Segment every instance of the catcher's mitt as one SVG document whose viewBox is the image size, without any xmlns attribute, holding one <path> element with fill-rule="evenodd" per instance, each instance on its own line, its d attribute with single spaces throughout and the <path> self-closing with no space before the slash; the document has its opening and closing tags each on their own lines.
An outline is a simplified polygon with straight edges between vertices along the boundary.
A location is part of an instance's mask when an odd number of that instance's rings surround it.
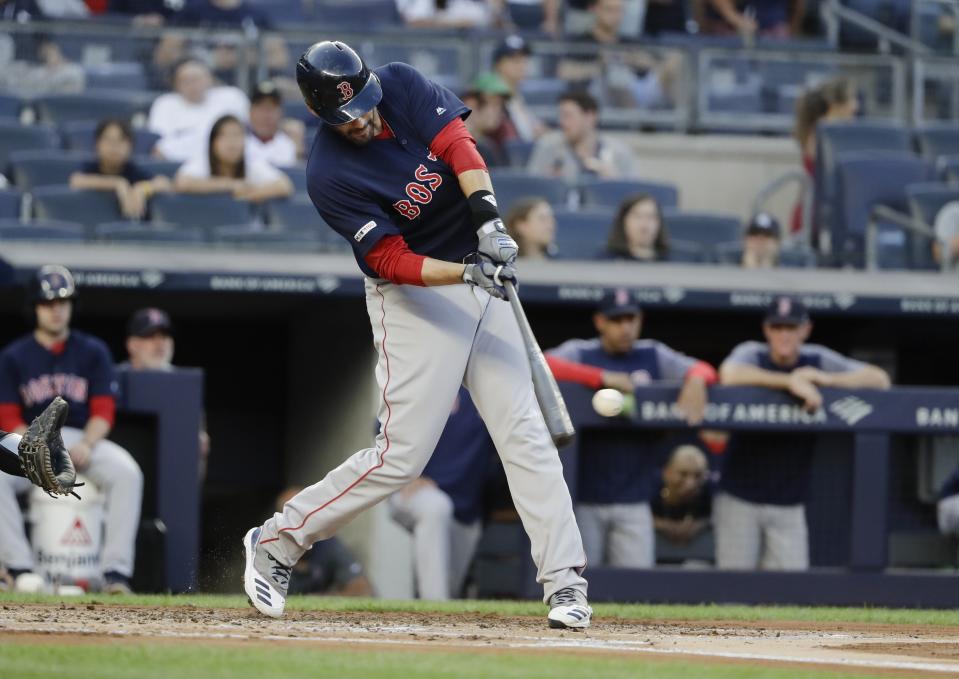
<svg viewBox="0 0 959 679">
<path fill-rule="evenodd" d="M 27 431 L 23 436 L 18 448 L 20 463 L 26 478 L 52 496 L 71 494 L 80 499 L 73 489 L 84 484 L 76 484 L 76 472 L 69 454 L 62 441 L 61 430 L 68 413 L 68 403 L 63 399 L 57 396 L 51 403 L 30 425 Z"/>
</svg>

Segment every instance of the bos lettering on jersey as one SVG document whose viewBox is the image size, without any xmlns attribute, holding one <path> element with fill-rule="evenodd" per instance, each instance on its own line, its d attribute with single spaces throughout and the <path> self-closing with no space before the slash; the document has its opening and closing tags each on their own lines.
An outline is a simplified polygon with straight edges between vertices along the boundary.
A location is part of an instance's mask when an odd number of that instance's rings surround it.
<svg viewBox="0 0 959 679">
<path fill-rule="evenodd" d="M 419 164 L 414 173 L 415 181 L 406 184 L 405 191 L 408 198 L 395 202 L 393 206 L 400 214 L 410 220 L 418 218 L 421 213 L 420 205 L 426 205 L 432 201 L 434 193 L 443 183 L 443 178 L 437 172 L 432 172 L 423 164 Z M 427 158 L 435 162 L 437 159 L 431 152 Z"/>
<path fill-rule="evenodd" d="M 69 401 L 83 402 L 88 400 L 88 391 L 89 381 L 80 375 L 58 373 L 43 375 L 30 379 L 19 387 L 20 394 L 23 405 L 29 409 L 39 405 L 45 406 L 57 396 L 61 396 Z"/>
</svg>

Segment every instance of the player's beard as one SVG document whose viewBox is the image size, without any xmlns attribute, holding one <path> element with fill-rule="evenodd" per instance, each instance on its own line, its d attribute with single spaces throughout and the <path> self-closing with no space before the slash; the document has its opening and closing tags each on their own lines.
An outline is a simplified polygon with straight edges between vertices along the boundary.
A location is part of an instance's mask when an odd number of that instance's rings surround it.
<svg viewBox="0 0 959 679">
<path fill-rule="evenodd" d="M 360 146 L 366 145 L 378 134 L 382 131 L 382 122 L 375 108 L 366 123 L 362 128 L 351 127 L 344 135 L 350 142 Z"/>
</svg>

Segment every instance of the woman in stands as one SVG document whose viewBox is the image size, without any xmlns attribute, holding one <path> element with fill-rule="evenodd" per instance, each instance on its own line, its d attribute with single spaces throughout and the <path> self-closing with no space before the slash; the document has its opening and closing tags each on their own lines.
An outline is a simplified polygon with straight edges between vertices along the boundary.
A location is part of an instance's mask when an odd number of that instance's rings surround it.
<svg viewBox="0 0 959 679">
<path fill-rule="evenodd" d="M 256 203 L 291 196 L 295 190 L 289 176 L 263 160 L 245 157 L 245 145 L 246 131 L 242 121 L 231 115 L 226 115 L 216 121 L 210 131 L 208 148 L 183 165 L 176 174 L 174 185 L 177 191 L 187 193 L 231 193 L 237 199 Z"/>
<path fill-rule="evenodd" d="M 662 218 L 660 206 L 653 196 L 646 194 L 638 194 L 628 198 L 621 203 L 609 233 L 606 246 L 605 258 L 645 262 L 666 260 L 669 253 L 669 240 Z"/>
<path fill-rule="evenodd" d="M 548 259 L 555 255 L 556 247 L 554 242 L 556 230 L 556 222 L 551 208 L 548 202 L 538 197 L 529 197 L 515 201 L 506 214 L 506 228 L 518 245 L 518 257 L 526 259 Z"/>
<path fill-rule="evenodd" d="M 70 187 L 75 190 L 92 190 L 115 191 L 122 214 L 129 219 L 141 219 L 145 214 L 147 202 L 154 193 L 170 190 L 171 184 L 169 178 L 162 176 L 152 177 L 131 159 L 134 146 L 134 136 L 130 126 L 125 120 L 110 119 L 100 122 L 95 131 L 95 147 L 96 159 L 84 164 L 79 171 L 70 176 Z"/>
</svg>

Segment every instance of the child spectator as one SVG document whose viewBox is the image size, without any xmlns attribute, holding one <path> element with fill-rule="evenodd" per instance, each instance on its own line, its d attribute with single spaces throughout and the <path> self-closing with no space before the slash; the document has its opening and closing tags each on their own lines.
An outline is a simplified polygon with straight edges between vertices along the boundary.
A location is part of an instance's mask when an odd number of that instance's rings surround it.
<svg viewBox="0 0 959 679">
<path fill-rule="evenodd" d="M 538 197 L 528 197 L 515 201 L 507 213 L 505 223 L 507 230 L 518 244 L 518 257 L 525 259 L 546 259 L 554 257 L 555 245 L 556 222 L 551 207 L 547 201 Z"/>
<path fill-rule="evenodd" d="M 176 175 L 174 184 L 177 191 L 188 193 L 204 193 L 231 192 L 236 199 L 259 203 L 264 201 L 292 196 L 294 188 L 288 176 L 262 159 L 245 158 L 245 128 L 238 118 L 228 115 L 217 120 L 210 131 L 209 142 L 205 153 L 196 156 L 180 168 Z"/>
<path fill-rule="evenodd" d="M 132 130 L 127 122 L 115 118 L 101 121 L 95 131 L 95 142 L 96 160 L 84 164 L 80 171 L 73 173 L 70 178 L 70 188 L 77 190 L 102 190 L 115 192 L 123 215 L 130 219 L 141 219 L 145 214 L 147 202 L 155 192 L 170 191 L 171 185 L 169 178 L 162 176 L 151 176 L 131 159 L 134 141 Z"/>
<path fill-rule="evenodd" d="M 780 244 L 780 226 L 778 221 L 768 213 L 757 213 L 749 222 L 743 235 L 743 250 L 741 264 L 744 269 L 775 268 L 779 264 Z"/>
<path fill-rule="evenodd" d="M 609 233 L 604 258 L 646 262 L 665 260 L 669 253 L 669 240 L 662 218 L 660 206 L 651 194 L 638 194 L 624 200 L 619 208 Z"/>
</svg>

